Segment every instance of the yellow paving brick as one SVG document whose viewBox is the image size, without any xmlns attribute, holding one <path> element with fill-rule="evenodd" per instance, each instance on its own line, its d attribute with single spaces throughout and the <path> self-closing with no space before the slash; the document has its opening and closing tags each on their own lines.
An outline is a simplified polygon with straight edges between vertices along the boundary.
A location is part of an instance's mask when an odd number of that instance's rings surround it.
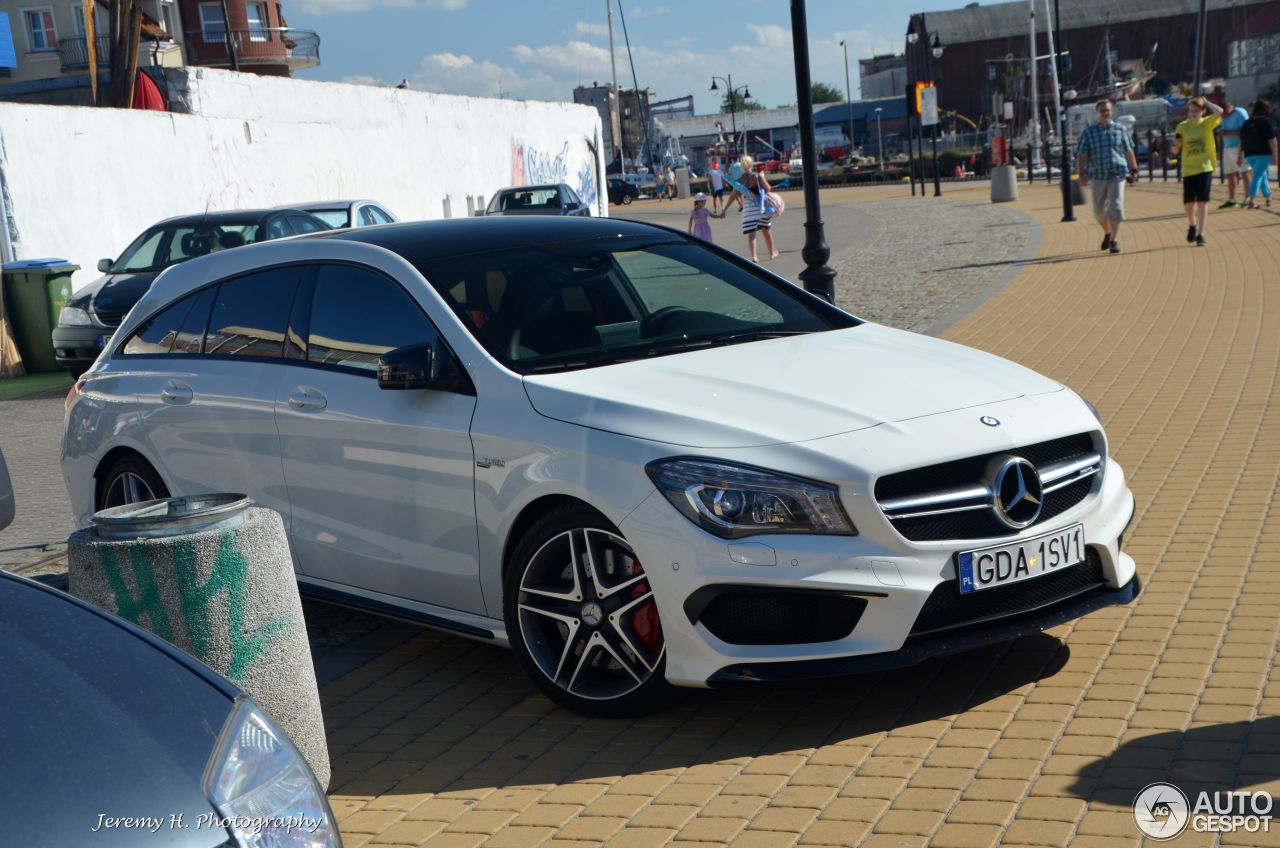
<svg viewBox="0 0 1280 848">
<path fill-rule="evenodd" d="M 985 824 L 1005 826 L 1012 819 L 1017 808 L 1013 801 L 968 800 L 971 796 L 967 792 L 965 798 L 946 814 L 946 822 L 951 823 Z"/>
<path fill-rule="evenodd" d="M 677 830 L 681 828 L 698 813 L 698 807 L 694 806 L 662 805 L 650 805 L 631 818 L 630 826 L 661 828 Z"/>
<path fill-rule="evenodd" d="M 534 827 L 518 826 L 514 824 L 494 834 L 484 841 L 484 845 L 488 848 L 532 848 L 541 844 L 551 838 L 556 831 L 555 827 Z"/>
<path fill-rule="evenodd" d="M 404 820 L 390 826 L 378 833 L 374 842 L 379 844 L 420 845 L 444 829 L 446 822 L 424 820 Z M 344 844 L 348 844 L 346 838 L 347 832 L 343 828 Z"/>
<path fill-rule="evenodd" d="M 491 794 L 474 805 L 472 809 L 481 810 L 502 810 L 520 812 L 535 804 L 546 794 L 536 790 L 500 790 Z"/>
<path fill-rule="evenodd" d="M 509 811 L 493 810 L 495 811 L 472 811 L 465 813 L 447 825 L 446 830 L 451 833 L 475 833 L 494 834 L 518 815 Z"/>
<path fill-rule="evenodd" d="M 702 815 L 718 817 L 739 818 L 745 821 L 768 805 L 770 799 L 766 796 L 740 795 L 722 795 L 713 799 L 702 807 Z"/>
<path fill-rule="evenodd" d="M 800 836 L 799 845 L 811 845 L 850 846 L 859 845 L 870 830 L 870 824 L 841 821 L 818 821 L 809 826 Z"/>
<path fill-rule="evenodd" d="M 943 822 L 944 814 L 940 812 L 892 809 L 876 822 L 873 829 L 875 833 L 885 833 L 915 835 L 929 835 Z"/>
<path fill-rule="evenodd" d="M 556 839 L 601 842 L 607 839 L 626 825 L 627 819 L 623 817 L 591 816 L 576 818 L 568 822 L 556 835 Z"/>
<path fill-rule="evenodd" d="M 669 829 L 634 827 L 628 826 L 609 839 L 605 844 L 608 848 L 658 848 L 666 843 L 675 835 L 675 831 Z"/>
<path fill-rule="evenodd" d="M 1017 844 L 1029 846 L 1049 846 L 1056 848 L 1069 844 L 1074 827 L 1072 822 L 1020 819 L 1012 823 L 1003 835 L 1002 844 L 1006 846 Z"/>
<path fill-rule="evenodd" d="M 630 817 L 648 804 L 650 799 L 644 796 L 614 795 L 609 794 L 602 797 L 588 805 L 580 812 L 582 816 Z"/>
<path fill-rule="evenodd" d="M 782 831 L 801 833 L 817 816 L 817 810 L 801 808 L 774 808 L 770 807 L 762 811 L 750 821 L 749 828 L 753 830 Z"/>
<path fill-rule="evenodd" d="M 1033 796 L 1024 800 L 1019 806 L 1017 815 L 1019 819 L 1071 822 L 1077 821 L 1086 810 L 1086 803 L 1077 798 Z"/>
<path fill-rule="evenodd" d="M 820 818 L 838 821 L 861 822 L 870 823 L 877 819 L 889 806 L 889 801 L 882 799 L 867 798 L 859 799 L 841 797 L 834 800 L 821 811 Z"/>
<path fill-rule="evenodd" d="M 359 811 L 340 819 L 339 823 L 340 829 L 343 833 L 380 833 L 401 819 L 405 815 L 397 811 Z"/>
<path fill-rule="evenodd" d="M 731 818 L 709 817 L 700 815 L 687 823 L 678 834 L 678 838 L 682 840 L 726 843 L 736 836 L 745 826 L 745 821 L 738 818 Z"/>
<path fill-rule="evenodd" d="M 607 789 L 605 785 L 581 783 L 561 785 L 550 790 L 541 799 L 543 803 L 573 804 L 582 805 L 589 804 L 601 796 Z"/>
<path fill-rule="evenodd" d="M 955 824 L 948 822 L 937 833 L 932 836 L 930 842 L 931 848 L 984 848 L 998 844 L 1001 828 L 996 826 L 973 824 Z"/>
<path fill-rule="evenodd" d="M 528 808 L 512 821 L 512 826 L 522 826 L 526 827 L 543 826 L 558 828 L 562 826 L 585 808 L 577 805 L 549 804 L 544 803 Z"/>
</svg>

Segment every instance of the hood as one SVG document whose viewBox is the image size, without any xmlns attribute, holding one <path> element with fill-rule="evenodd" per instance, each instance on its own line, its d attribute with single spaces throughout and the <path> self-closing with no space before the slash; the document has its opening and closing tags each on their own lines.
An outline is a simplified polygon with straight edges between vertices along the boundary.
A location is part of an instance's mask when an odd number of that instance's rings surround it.
<svg viewBox="0 0 1280 848">
<path fill-rule="evenodd" d="M 1061 389 L 1060 385 L 1015 363 L 953 343 L 868 323 L 849 329 L 740 344 L 558 374 L 525 377 L 526 391 L 535 410 L 547 417 L 595 429 L 682 446 L 702 448 L 741 448 L 812 440 L 851 431 Z"/>
<path fill-rule="evenodd" d="M 216 686 L 210 679 L 119 622 L 67 596 L 28 581 L 0 575 L 0 669 L 0 710 L 6 726 L 0 737 L 0 794 L 8 811 L 56 811 L 57 815 L 14 815 L 6 818 L 5 842 L 14 845 L 91 845 L 107 848 L 163 845 L 172 848 L 211 848 L 227 840 L 225 830 L 195 827 L 197 816 L 214 812 L 202 788 L 203 774 L 233 703 L 231 685 Z M 160 825 L 97 828 L 102 814 L 161 818 Z M 171 815 L 182 814 L 186 828 L 169 827 Z"/>
<path fill-rule="evenodd" d="M 139 273 L 113 273 L 105 275 L 76 293 L 68 303 L 83 308 L 91 306 L 93 311 L 100 314 L 122 316 L 128 312 L 149 289 L 159 272 L 141 272 Z"/>
</svg>

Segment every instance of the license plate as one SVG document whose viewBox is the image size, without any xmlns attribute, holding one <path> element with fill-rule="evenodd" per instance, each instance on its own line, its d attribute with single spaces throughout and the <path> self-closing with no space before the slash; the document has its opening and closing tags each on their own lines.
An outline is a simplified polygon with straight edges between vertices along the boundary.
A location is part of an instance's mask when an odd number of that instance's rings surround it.
<svg viewBox="0 0 1280 848">
<path fill-rule="evenodd" d="M 965 594 L 1034 578 L 1080 564 L 1085 560 L 1082 524 L 1078 524 L 1016 543 L 958 553 L 958 572 L 961 593 Z"/>
</svg>

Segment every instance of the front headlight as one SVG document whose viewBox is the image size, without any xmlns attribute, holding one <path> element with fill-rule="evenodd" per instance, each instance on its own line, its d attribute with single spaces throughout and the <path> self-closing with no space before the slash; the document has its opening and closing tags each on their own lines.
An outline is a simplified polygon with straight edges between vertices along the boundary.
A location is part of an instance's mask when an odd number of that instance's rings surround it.
<svg viewBox="0 0 1280 848">
<path fill-rule="evenodd" d="M 59 326 L 91 326 L 93 322 L 87 310 L 76 307 L 68 306 L 64 306 L 60 312 L 58 322 Z"/>
<path fill-rule="evenodd" d="M 1101 425 L 1102 421 L 1099 411 L 1095 405 L 1082 395 L 1077 393 L 1077 397 L 1083 402 L 1097 420 Z"/>
<path fill-rule="evenodd" d="M 287 737 L 251 699 L 242 696 L 237 702 L 223 729 L 204 777 L 205 790 L 238 848 L 341 848 L 342 842 L 324 792 L 317 783 L 309 767 Z"/>
<path fill-rule="evenodd" d="M 837 489 L 831 485 L 759 469 L 709 460 L 677 458 L 652 462 L 645 468 L 655 485 L 680 512 L 707 531 L 723 538 L 733 538 L 766 533 L 805 533 L 839 535 L 856 535 L 857 531 L 840 505 Z"/>
</svg>

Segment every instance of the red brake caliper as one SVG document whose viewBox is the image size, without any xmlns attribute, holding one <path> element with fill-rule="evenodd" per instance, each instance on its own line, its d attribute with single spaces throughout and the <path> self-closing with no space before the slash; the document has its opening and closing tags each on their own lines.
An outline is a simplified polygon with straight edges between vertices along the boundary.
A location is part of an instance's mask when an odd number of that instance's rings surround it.
<svg viewBox="0 0 1280 848">
<path fill-rule="evenodd" d="M 656 651 L 661 637 L 661 626 L 658 612 L 655 602 L 651 598 L 633 613 L 632 620 L 632 625 L 641 644 L 650 651 Z M 635 586 L 631 594 L 633 599 L 643 596 L 647 590 L 645 583 L 640 583 Z M 639 560 L 633 560 L 632 575 L 639 574 L 645 572 Z"/>
</svg>

